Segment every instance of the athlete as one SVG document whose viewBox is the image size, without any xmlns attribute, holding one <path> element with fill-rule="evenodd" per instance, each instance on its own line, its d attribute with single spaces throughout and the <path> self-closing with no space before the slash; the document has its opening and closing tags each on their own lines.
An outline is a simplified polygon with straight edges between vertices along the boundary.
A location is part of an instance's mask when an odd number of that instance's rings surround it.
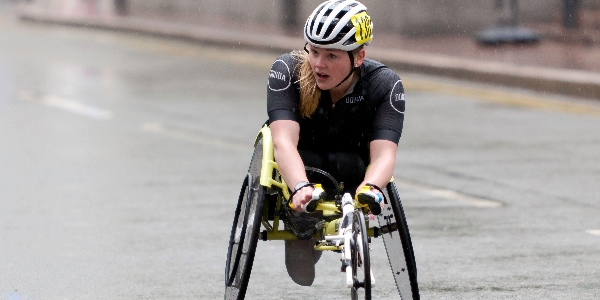
<svg viewBox="0 0 600 300">
<path fill-rule="evenodd" d="M 371 213 L 377 216 L 381 211 L 381 200 L 380 187 L 385 187 L 392 177 L 397 147 L 402 132 L 405 105 L 403 84 L 397 74 L 379 62 L 366 58 L 365 46 L 371 43 L 373 24 L 364 5 L 355 0 L 330 0 L 319 5 L 308 18 L 304 28 L 305 51 L 296 51 L 280 56 L 272 65 L 268 83 L 267 108 L 278 169 L 286 183 L 291 187 L 294 211 L 285 215 L 289 222 L 310 219 L 310 214 L 304 212 L 305 205 L 311 200 L 314 187 L 308 182 L 317 175 L 305 170 L 305 166 L 322 169 L 344 184 L 344 190 L 355 195 L 359 203 L 369 206 Z M 314 223 L 307 226 L 309 232 L 294 232 L 300 240 L 286 241 L 286 266 L 289 274 L 295 282 L 301 285 L 311 285 L 314 279 L 314 266 L 322 252 L 314 250 L 315 241 L 309 239 L 315 227 Z"/>
</svg>

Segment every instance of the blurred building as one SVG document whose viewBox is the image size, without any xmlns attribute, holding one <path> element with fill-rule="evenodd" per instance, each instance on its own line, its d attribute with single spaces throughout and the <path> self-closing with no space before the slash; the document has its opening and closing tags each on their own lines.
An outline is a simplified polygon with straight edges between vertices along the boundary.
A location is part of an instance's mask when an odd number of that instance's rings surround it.
<svg viewBox="0 0 600 300">
<path fill-rule="evenodd" d="M 470 34 L 480 29 L 494 24 L 504 11 L 497 8 L 498 0 L 361 0 L 367 6 L 377 32 L 394 33 L 410 36 L 417 36 L 435 34 Z M 185 21 L 192 22 L 196 21 L 221 23 L 226 21 L 233 20 L 241 25 L 252 24 L 270 27 L 282 26 L 287 18 L 295 19 L 295 23 L 303 23 L 312 11 L 323 0 L 157 0 L 129 0 L 131 14 L 159 14 L 164 16 L 171 15 L 183 16 Z M 563 0 L 519 0 L 520 22 L 551 22 L 555 20 L 560 12 Z M 507 7 L 509 0 L 500 1 Z M 289 7 L 296 9 L 290 12 Z"/>
<path fill-rule="evenodd" d="M 135 17 L 149 17 L 174 22 L 221 26 L 237 26 L 248 29 L 258 28 L 262 30 L 281 31 L 300 35 L 303 22 L 322 0 L 31 0 L 39 8 L 56 14 L 85 16 L 90 14 L 104 17 L 129 15 Z M 377 32 L 412 37 L 436 35 L 470 35 L 483 28 L 496 25 L 499 21 L 510 17 L 510 2 L 514 0 L 361 0 L 368 8 Z M 518 0 L 518 24 L 537 24 L 552 23 L 559 24 L 564 17 L 564 5 L 568 0 Z M 600 9 L 600 0 L 575 0 L 584 8 L 589 10 Z"/>
</svg>

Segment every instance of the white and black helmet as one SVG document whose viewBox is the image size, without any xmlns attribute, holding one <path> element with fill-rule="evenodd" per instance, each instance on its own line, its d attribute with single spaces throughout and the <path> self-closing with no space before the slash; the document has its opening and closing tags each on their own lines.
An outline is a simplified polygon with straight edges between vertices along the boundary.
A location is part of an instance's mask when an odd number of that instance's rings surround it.
<svg viewBox="0 0 600 300">
<path fill-rule="evenodd" d="M 304 28 L 304 36 L 307 43 L 312 46 L 329 49 L 337 49 L 347 51 L 352 51 L 360 46 L 369 44 L 372 39 L 372 32 L 373 24 L 366 12 L 367 8 L 358 1 L 350 0 L 329 0 L 318 6 L 309 17 Z"/>
</svg>

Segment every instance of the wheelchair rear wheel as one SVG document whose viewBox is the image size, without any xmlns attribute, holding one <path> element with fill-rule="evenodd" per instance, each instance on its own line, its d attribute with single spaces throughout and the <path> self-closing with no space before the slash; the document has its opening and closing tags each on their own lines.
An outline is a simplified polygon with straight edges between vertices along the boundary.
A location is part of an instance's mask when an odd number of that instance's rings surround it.
<svg viewBox="0 0 600 300">
<path fill-rule="evenodd" d="M 402 299 L 412 299 L 416 300 L 420 298 L 417 280 L 417 274 L 416 263 L 409 231 L 404 212 L 399 195 L 393 182 L 390 182 L 384 191 L 388 200 L 378 218 L 380 226 L 385 229 L 382 234 L 382 236 L 393 275 L 399 293 Z"/>
<path fill-rule="evenodd" d="M 362 299 L 369 300 L 371 299 L 371 282 L 370 259 L 368 236 L 364 215 L 361 210 L 355 210 L 353 214 L 352 235 L 351 255 L 352 269 L 352 275 L 355 283 L 351 289 L 351 299 L 354 300 Z"/>
<path fill-rule="evenodd" d="M 260 175 L 262 159 L 262 138 L 256 145 L 252 158 L 248 174 L 243 183 L 235 213 L 229 243 L 225 273 L 225 299 L 244 299 L 250 276 L 257 245 L 265 195 L 265 187 L 260 185 Z"/>
</svg>

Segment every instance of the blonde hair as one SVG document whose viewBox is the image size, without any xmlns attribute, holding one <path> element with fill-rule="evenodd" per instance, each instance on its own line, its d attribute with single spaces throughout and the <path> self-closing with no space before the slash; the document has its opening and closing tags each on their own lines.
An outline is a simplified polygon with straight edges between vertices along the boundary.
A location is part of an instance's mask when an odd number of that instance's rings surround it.
<svg viewBox="0 0 600 300">
<path fill-rule="evenodd" d="M 299 105 L 300 115 L 303 117 L 309 118 L 315 111 L 318 105 L 321 94 L 321 91 L 318 87 L 308 59 L 308 54 L 304 51 L 293 51 L 292 56 L 300 62 L 296 66 L 299 75 L 298 80 L 300 87 L 300 96 Z"/>
</svg>

